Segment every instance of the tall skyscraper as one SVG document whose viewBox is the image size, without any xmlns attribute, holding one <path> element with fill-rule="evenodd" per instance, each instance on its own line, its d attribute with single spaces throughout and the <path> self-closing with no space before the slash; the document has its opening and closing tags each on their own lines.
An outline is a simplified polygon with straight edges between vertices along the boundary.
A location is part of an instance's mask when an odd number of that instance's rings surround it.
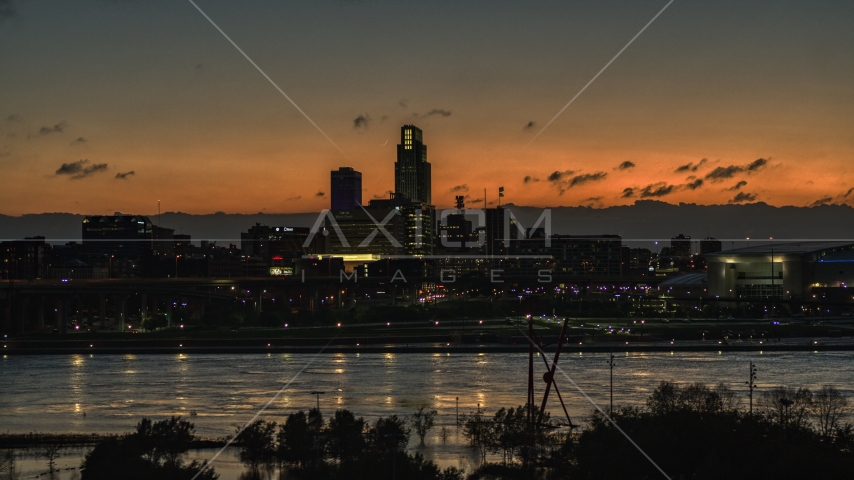
<svg viewBox="0 0 854 480">
<path fill-rule="evenodd" d="M 397 195 L 405 197 L 417 202 L 432 204 L 431 185 L 431 164 L 427 162 L 427 149 L 422 140 L 422 131 L 413 125 L 404 125 L 401 129 L 401 142 L 397 147 L 397 161 L 395 165 L 395 188 Z"/>
<path fill-rule="evenodd" d="M 670 255 L 674 256 L 687 257 L 691 256 L 692 252 L 691 237 L 683 234 L 679 234 L 671 239 Z"/>
<path fill-rule="evenodd" d="M 362 204 L 362 182 L 361 173 L 350 167 L 341 167 L 336 171 L 331 171 L 331 209 L 336 210 L 345 210 L 354 209 Z"/>
</svg>

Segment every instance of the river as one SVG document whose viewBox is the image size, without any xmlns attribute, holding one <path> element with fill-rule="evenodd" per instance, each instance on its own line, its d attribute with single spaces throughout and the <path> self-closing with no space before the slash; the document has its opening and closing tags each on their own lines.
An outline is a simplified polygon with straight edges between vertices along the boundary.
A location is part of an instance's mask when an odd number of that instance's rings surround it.
<svg viewBox="0 0 854 480">
<path fill-rule="evenodd" d="M 0 432 L 93 433 L 129 432 L 142 417 L 161 419 L 177 414 L 195 423 L 197 435 L 216 438 L 232 434 L 241 423 L 248 420 L 315 356 L 308 354 L 219 354 L 126 355 L 3 356 L 0 362 Z M 436 427 L 430 431 L 423 448 L 414 437 L 409 446 L 444 466 L 452 465 L 471 470 L 478 460 L 465 446 L 455 424 L 458 398 L 460 414 L 481 408 L 490 413 L 501 407 L 517 406 L 525 402 L 527 379 L 527 355 L 518 353 L 356 354 L 321 354 L 291 382 L 260 418 L 280 422 L 291 412 L 315 407 L 318 398 L 309 392 L 320 391 L 320 408 L 328 416 L 334 409 L 347 408 L 373 422 L 377 417 L 392 414 L 409 415 L 422 405 L 440 412 Z M 660 381 L 722 383 L 739 392 L 740 399 L 746 403 L 745 385 L 750 361 L 756 362 L 760 387 L 783 385 L 815 389 L 828 384 L 854 396 L 854 352 L 723 352 L 615 353 L 614 403 L 618 405 L 640 405 Z M 608 353 L 575 353 L 562 356 L 560 366 L 592 400 L 605 408 L 609 401 Z M 574 423 L 583 422 L 593 407 L 564 376 L 555 376 Z M 241 468 L 233 450 L 214 463 L 224 480 L 236 479 Z M 18 463 L 23 472 L 44 473 L 46 462 L 26 455 Z M 62 457 L 64 467 L 79 466 L 81 451 L 73 450 Z M 537 398 L 542 397 L 544 362 L 537 358 Z M 548 403 L 553 416 L 561 416 L 553 395 Z M 211 451 L 195 451 L 189 458 L 211 458 Z M 57 479 L 75 479 L 76 470 L 65 470 Z M 439 434 L 443 425 L 449 434 L 445 442 Z"/>
</svg>

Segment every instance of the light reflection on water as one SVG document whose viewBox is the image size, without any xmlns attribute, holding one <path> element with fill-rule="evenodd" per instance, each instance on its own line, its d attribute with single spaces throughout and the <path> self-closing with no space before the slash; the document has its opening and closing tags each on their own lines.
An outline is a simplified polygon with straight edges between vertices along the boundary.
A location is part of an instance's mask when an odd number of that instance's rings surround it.
<svg viewBox="0 0 854 480">
<path fill-rule="evenodd" d="M 310 358 L 310 354 L 207 355 L 188 353 L 176 355 L 6 356 L 0 360 L 0 380 L 4 386 L 0 401 L 0 424 L 3 432 L 79 432 L 116 433 L 130 431 L 143 415 L 157 419 L 179 414 L 195 423 L 198 435 L 217 438 L 233 433 L 237 426 L 247 420 L 279 390 Z M 458 397 L 461 414 L 474 411 L 479 405 L 488 412 L 523 403 L 526 397 L 527 355 L 516 353 L 386 354 L 333 354 L 319 357 L 265 413 L 264 418 L 280 422 L 295 410 L 312 408 L 317 400 L 308 392 L 321 390 L 321 408 L 327 416 L 333 409 L 347 408 L 371 421 L 386 414 L 408 415 L 422 405 L 439 411 L 439 421 L 428 437 L 428 456 L 445 465 L 469 466 L 468 455 L 458 447 L 463 441 L 454 425 Z M 761 386 L 788 385 L 815 389 L 828 383 L 854 396 L 852 352 L 660 353 L 635 352 L 617 355 L 614 376 L 615 404 L 640 404 L 660 381 L 723 383 L 744 395 L 744 384 L 751 359 L 758 365 Z M 608 404 L 608 353 L 589 353 L 562 356 L 561 366 L 593 400 L 602 405 Z M 588 415 L 591 408 L 560 374 L 556 377 L 570 414 L 577 423 Z M 536 358 L 538 398 L 542 391 L 543 360 Z M 447 446 L 441 446 L 440 429 L 444 424 L 452 431 Z"/>
</svg>

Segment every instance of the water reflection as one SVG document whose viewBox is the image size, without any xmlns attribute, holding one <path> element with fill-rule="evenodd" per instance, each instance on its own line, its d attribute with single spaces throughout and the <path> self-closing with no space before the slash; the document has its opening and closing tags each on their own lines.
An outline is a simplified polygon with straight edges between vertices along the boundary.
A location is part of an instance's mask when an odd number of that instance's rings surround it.
<svg viewBox="0 0 854 480">
<path fill-rule="evenodd" d="M 175 356 L 129 355 L 11 356 L 0 361 L 0 376 L 4 385 L 0 401 L 0 423 L 5 431 L 22 434 L 30 431 L 119 433 L 129 431 L 141 417 L 163 418 L 197 412 L 192 418 L 199 436 L 217 438 L 233 433 L 235 425 L 244 423 L 282 387 L 309 359 L 309 354 L 207 355 L 183 353 Z M 479 405 L 491 414 L 496 408 L 524 403 L 527 384 L 527 357 L 524 353 L 383 354 L 332 354 L 321 358 L 294 381 L 283 395 L 265 411 L 265 419 L 281 423 L 289 413 L 314 407 L 316 400 L 311 391 L 329 392 L 320 399 L 320 409 L 327 415 L 337 408 L 347 408 L 369 421 L 392 414 L 407 415 L 422 405 L 440 412 L 436 427 L 428 436 L 429 453 L 442 464 L 463 467 L 460 439 L 454 434 L 457 396 L 461 415 L 475 411 Z M 639 405 L 660 381 L 723 383 L 745 397 L 744 376 L 749 360 L 758 363 L 764 386 L 784 385 L 818 388 L 824 384 L 832 384 L 849 395 L 854 394 L 854 363 L 850 352 L 758 353 L 691 352 L 623 353 L 614 370 L 614 403 Z M 587 353 L 562 357 L 561 366 L 596 403 L 608 404 L 608 353 Z M 561 390 L 572 418 L 584 421 L 592 406 L 568 385 Z M 452 434 L 443 442 L 438 433 L 444 425 Z M 538 369 L 536 388 L 540 393 L 543 386 Z"/>
</svg>

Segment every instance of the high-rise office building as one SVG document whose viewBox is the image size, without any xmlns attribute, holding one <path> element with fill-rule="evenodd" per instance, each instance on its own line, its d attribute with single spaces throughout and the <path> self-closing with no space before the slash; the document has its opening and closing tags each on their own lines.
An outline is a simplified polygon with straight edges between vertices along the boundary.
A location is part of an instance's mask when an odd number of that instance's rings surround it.
<svg viewBox="0 0 854 480">
<path fill-rule="evenodd" d="M 700 254 L 705 255 L 722 251 L 722 242 L 719 240 L 712 237 L 708 237 L 700 241 Z"/>
<path fill-rule="evenodd" d="M 692 250 L 691 237 L 683 234 L 679 234 L 671 239 L 670 256 L 686 257 L 691 256 Z"/>
<path fill-rule="evenodd" d="M 432 205 L 431 186 L 431 165 L 427 160 L 427 146 L 423 144 L 422 131 L 413 125 L 404 125 L 401 129 L 401 142 L 397 147 L 397 161 L 395 165 L 395 188 L 397 195 L 402 196 L 414 201 Z"/>
<path fill-rule="evenodd" d="M 354 209 L 362 204 L 362 178 L 361 173 L 350 167 L 341 167 L 336 171 L 331 171 L 331 209 L 336 210 L 345 210 Z"/>
</svg>

